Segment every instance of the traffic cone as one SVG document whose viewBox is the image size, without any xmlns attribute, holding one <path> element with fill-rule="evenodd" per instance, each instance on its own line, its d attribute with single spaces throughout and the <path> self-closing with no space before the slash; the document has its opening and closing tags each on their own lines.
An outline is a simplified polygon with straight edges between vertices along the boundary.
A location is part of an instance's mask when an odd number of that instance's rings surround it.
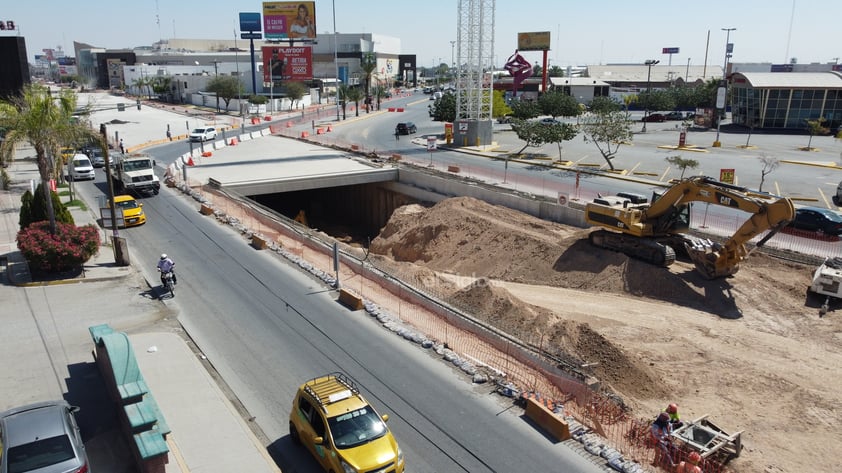
<svg viewBox="0 0 842 473">
<path fill-rule="evenodd" d="M 291 128 L 293 125 L 292 121 L 290 120 L 289 119 L 286 123 L 286 127 L 289 128 Z"/>
<path fill-rule="evenodd" d="M 230 141 L 229 145 L 232 146 L 238 145 L 237 144 L 237 140 L 236 138 L 232 138 Z"/>
<path fill-rule="evenodd" d="M 193 166 L 195 165 L 191 155 L 191 157 L 188 160 L 187 165 L 189 166 Z"/>
<path fill-rule="evenodd" d="M 327 128 L 328 129 L 325 131 L 330 132 L 332 131 L 332 129 L 331 125 L 328 125 Z"/>
</svg>

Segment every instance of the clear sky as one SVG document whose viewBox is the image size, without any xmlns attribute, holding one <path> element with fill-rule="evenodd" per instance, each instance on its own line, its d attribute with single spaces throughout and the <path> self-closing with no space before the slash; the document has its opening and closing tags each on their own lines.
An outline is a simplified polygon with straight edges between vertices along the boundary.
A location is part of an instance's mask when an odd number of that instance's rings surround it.
<svg viewBox="0 0 842 473">
<path fill-rule="evenodd" d="M 779 64 L 797 57 L 798 63 L 835 62 L 842 54 L 842 40 L 838 25 L 842 15 L 842 0 L 735 0 L 673 1 L 651 0 L 629 1 L 609 0 L 495 0 L 495 62 L 498 66 L 516 51 L 518 32 L 550 31 L 551 37 L 550 65 L 585 65 L 617 63 L 638 63 L 655 58 L 668 65 L 671 56 L 661 53 L 664 47 L 677 47 L 681 50 L 671 58 L 673 64 L 724 64 L 726 33 L 721 28 L 737 28 L 729 35 L 734 47 L 732 62 L 768 62 Z M 14 20 L 25 38 L 30 62 L 43 49 L 61 45 L 67 55 L 73 55 L 73 40 L 106 48 L 125 48 L 148 45 L 162 38 L 233 39 L 239 12 L 262 12 L 262 2 L 251 0 L 79 0 L 72 2 L 53 0 L 18 0 L 5 2 L 0 11 L 0 20 Z M 441 62 L 450 63 L 452 49 L 450 41 L 457 39 L 457 0 L 396 1 L 392 0 L 316 0 L 317 33 L 332 33 L 335 1 L 336 32 L 345 33 L 376 33 L 401 39 L 402 54 L 416 54 L 419 66 L 430 67 Z M 541 62 L 541 52 L 523 52 L 529 62 Z"/>
</svg>

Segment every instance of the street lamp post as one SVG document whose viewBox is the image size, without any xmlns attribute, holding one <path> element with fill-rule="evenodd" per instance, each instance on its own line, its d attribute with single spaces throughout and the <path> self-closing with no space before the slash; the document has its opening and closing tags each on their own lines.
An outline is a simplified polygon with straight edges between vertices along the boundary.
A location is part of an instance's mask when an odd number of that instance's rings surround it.
<svg viewBox="0 0 842 473">
<path fill-rule="evenodd" d="M 335 89 L 336 115 L 337 123 L 340 119 L 339 87 L 338 49 L 337 40 L 336 17 L 335 0 L 332 1 L 333 17 L 333 41 L 335 72 L 335 80 L 334 85 Z"/>
<path fill-rule="evenodd" d="M 715 142 L 713 143 L 713 147 L 721 147 L 720 136 L 721 121 L 724 119 L 727 113 L 727 71 L 728 61 L 731 55 L 733 48 L 729 41 L 730 39 L 730 32 L 736 30 L 736 28 L 721 28 L 722 31 L 726 31 L 726 44 L 722 83 L 717 98 L 717 112 L 720 107 L 719 104 L 721 91 L 721 104 L 722 112 L 721 116 L 717 117 L 717 133 Z"/>
<path fill-rule="evenodd" d="M 219 61 L 215 59 L 213 62 L 215 70 L 215 78 L 218 78 L 218 67 Z M 215 93 L 216 97 L 216 105 L 217 113 L 221 112 L 220 111 L 219 102 L 219 98 L 218 93 Z"/>
<path fill-rule="evenodd" d="M 455 62 L 454 55 L 455 45 L 456 41 L 452 41 L 454 40 L 450 41 L 451 45 L 452 52 L 451 55 L 451 67 L 455 67 Z"/>
<path fill-rule="evenodd" d="M 643 122 L 642 132 L 646 132 L 647 125 L 647 121 L 649 114 L 649 104 L 651 93 L 651 67 L 659 63 L 659 60 L 646 60 L 644 64 L 648 66 L 647 83 L 647 93 L 645 107 L 645 112 Z"/>
</svg>

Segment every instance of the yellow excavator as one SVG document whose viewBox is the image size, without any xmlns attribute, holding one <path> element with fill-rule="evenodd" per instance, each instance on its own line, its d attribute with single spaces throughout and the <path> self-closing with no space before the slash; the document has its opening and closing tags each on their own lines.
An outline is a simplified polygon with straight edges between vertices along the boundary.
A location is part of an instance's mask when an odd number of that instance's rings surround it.
<svg viewBox="0 0 842 473">
<path fill-rule="evenodd" d="M 620 196 L 599 197 L 586 204 L 585 214 L 587 223 L 603 228 L 590 233 L 589 240 L 595 246 L 617 251 L 656 265 L 668 266 L 676 260 L 676 250 L 685 251 L 700 273 L 709 280 L 731 275 L 739 271 L 739 264 L 749 255 L 745 243 L 765 231 L 769 232 L 755 245 L 759 248 L 795 217 L 794 205 L 790 199 L 721 182 L 705 176 L 696 176 L 680 180 L 649 202 L 634 203 L 644 199 L 631 199 Z M 723 244 L 687 234 L 690 227 L 690 206 L 691 202 L 701 202 L 738 209 L 750 214 L 749 219 Z"/>
</svg>

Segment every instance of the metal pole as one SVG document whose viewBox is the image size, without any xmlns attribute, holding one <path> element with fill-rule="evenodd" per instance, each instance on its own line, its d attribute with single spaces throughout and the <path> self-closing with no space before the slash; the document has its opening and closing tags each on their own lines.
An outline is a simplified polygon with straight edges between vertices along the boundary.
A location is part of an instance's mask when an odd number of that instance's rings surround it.
<svg viewBox="0 0 842 473">
<path fill-rule="evenodd" d="M 689 81 L 689 70 L 691 58 L 688 58 L 687 63 L 687 67 L 685 75 L 685 83 L 686 85 Z"/>
<path fill-rule="evenodd" d="M 726 31 L 726 43 L 724 64 L 723 69 L 722 86 L 724 90 L 724 101 L 722 109 L 722 116 L 717 119 L 717 133 L 715 141 L 713 145 L 715 147 L 721 146 L 720 137 L 721 122 L 727 115 L 727 68 L 729 56 L 729 44 L 730 32 L 736 30 L 736 28 L 722 28 L 723 31 Z"/>
<path fill-rule="evenodd" d="M 644 64 L 648 66 L 647 83 L 647 92 L 645 108 L 645 112 L 643 122 L 643 126 L 641 131 L 645 133 L 647 130 L 647 121 L 649 114 L 649 104 L 651 93 L 651 69 L 652 65 L 658 64 L 660 60 L 646 60 Z"/>
<path fill-rule="evenodd" d="M 339 79 L 338 56 L 337 31 L 336 26 L 336 19 L 335 0 L 332 0 L 333 14 L 334 43 L 333 47 L 334 51 L 335 75 L 335 80 L 334 84 L 335 88 L 335 97 L 337 117 L 337 121 L 341 120 L 340 119 L 339 88 Z"/>
</svg>

